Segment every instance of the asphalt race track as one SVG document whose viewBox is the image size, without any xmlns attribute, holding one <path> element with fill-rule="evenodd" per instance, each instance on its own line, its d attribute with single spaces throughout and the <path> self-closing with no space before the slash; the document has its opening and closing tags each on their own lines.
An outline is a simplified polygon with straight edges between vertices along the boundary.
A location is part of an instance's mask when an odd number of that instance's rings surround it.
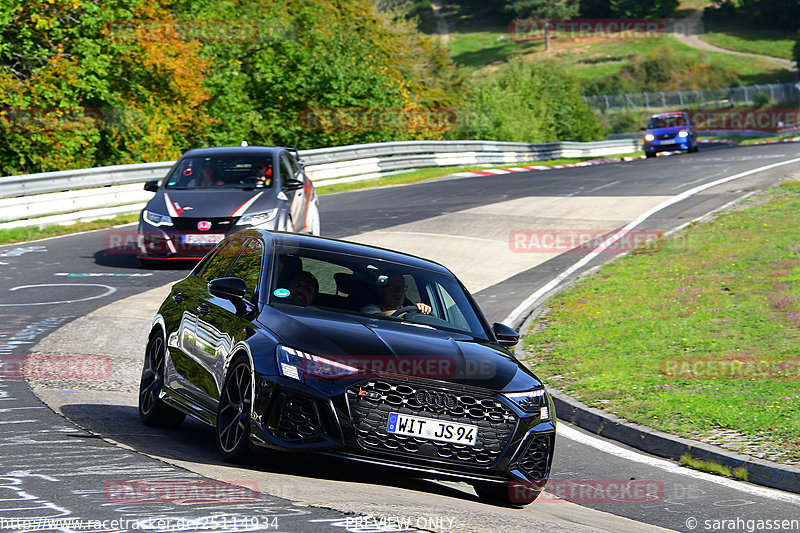
<svg viewBox="0 0 800 533">
<path fill-rule="evenodd" d="M 128 227 L 0 247 L 0 362 L 0 531 L 307 531 L 660 531 L 748 531 L 748 521 L 800 520 L 800 496 L 691 471 L 560 424 L 550 491 L 525 509 L 497 508 L 478 502 L 469 485 L 415 479 L 392 472 L 307 456 L 263 456 L 249 468 L 229 466 L 219 461 L 210 429 L 189 420 L 179 431 L 143 427 L 135 411 L 136 389 L 149 321 L 168 284 L 186 275 L 187 264 L 149 271 L 141 268 L 128 246 L 136 228 Z M 516 307 L 584 257 L 588 249 L 579 252 L 530 245 L 533 230 L 540 242 L 560 232 L 609 236 L 635 220 L 642 235 L 665 233 L 800 172 L 799 145 L 781 144 L 738 148 L 702 149 L 699 153 L 607 165 L 478 177 L 441 179 L 413 185 L 327 195 L 321 198 L 322 234 L 403 250 L 440 261 L 453 270 L 472 291 L 490 321 L 518 323 L 522 317 Z M 60 376 L 27 382 L 14 371 L 28 354 L 57 355 L 67 362 L 82 361 L 83 380 Z M 625 247 L 599 254 L 575 270 L 574 276 L 605 262 Z M 773 166 L 702 190 L 670 205 L 677 195 L 745 172 Z M 609 494 L 589 496 L 580 487 L 604 486 Z M 720 528 L 714 520 L 738 520 L 741 526 Z M 12 519 L 42 519 L 20 525 Z"/>
</svg>

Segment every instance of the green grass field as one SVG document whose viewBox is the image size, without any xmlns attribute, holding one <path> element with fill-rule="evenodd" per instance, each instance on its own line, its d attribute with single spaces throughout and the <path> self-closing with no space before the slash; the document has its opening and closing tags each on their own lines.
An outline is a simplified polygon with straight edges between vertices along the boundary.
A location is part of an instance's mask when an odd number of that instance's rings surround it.
<svg viewBox="0 0 800 533">
<path fill-rule="evenodd" d="M 800 202 L 800 182 L 789 182 L 749 199 L 742 208 L 717 215 L 713 221 L 695 224 L 672 237 L 618 259 L 551 299 L 524 339 L 527 362 L 546 382 L 594 407 L 601 408 L 638 423 L 686 437 L 701 439 L 725 430 L 735 432 L 742 440 L 770 448 L 774 459 L 800 462 L 800 393 L 797 388 L 800 377 L 800 228 L 796 223 Z"/>
<path fill-rule="evenodd" d="M 737 51 L 787 59 L 792 59 L 792 51 L 796 37 L 790 32 L 781 31 L 769 29 L 753 28 L 745 24 L 722 24 L 708 20 L 705 24 L 705 33 L 699 36 L 704 40 L 718 47 Z"/>
<path fill-rule="evenodd" d="M 552 58 L 565 65 L 582 83 L 617 72 L 630 63 L 635 55 L 649 53 L 662 44 L 670 44 L 679 55 L 703 62 L 710 62 L 737 73 L 743 85 L 791 82 L 791 73 L 778 67 L 766 59 L 755 59 L 720 53 L 700 51 L 682 44 L 669 35 L 654 38 L 599 41 L 579 41 L 566 37 L 553 39 L 553 51 L 545 53 L 543 41 L 515 42 L 512 37 L 506 17 L 500 16 L 490 8 L 480 8 L 480 4 L 463 0 L 450 10 L 450 38 L 448 45 L 450 56 L 469 73 L 489 75 L 513 57 Z M 739 28 L 711 26 L 715 30 L 705 35 L 712 44 L 731 49 L 781 57 L 790 57 L 793 39 L 785 33 Z M 687 15 L 691 10 L 703 8 L 708 2 L 682 2 L 680 14 Z"/>
</svg>

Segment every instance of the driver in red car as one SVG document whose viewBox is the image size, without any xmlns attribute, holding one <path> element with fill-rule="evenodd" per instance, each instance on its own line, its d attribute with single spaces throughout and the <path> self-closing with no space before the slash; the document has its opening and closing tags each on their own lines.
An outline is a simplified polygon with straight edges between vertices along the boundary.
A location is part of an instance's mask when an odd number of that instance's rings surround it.
<svg viewBox="0 0 800 533">
<path fill-rule="evenodd" d="M 374 314 L 391 315 L 405 306 L 406 298 L 405 292 L 407 287 L 403 276 L 398 274 L 391 274 L 377 288 L 377 292 L 380 300 L 380 304 L 369 304 L 360 309 L 363 314 Z M 423 303 L 409 304 L 415 305 L 419 313 L 427 314 L 431 314 L 431 307 Z"/>
<path fill-rule="evenodd" d="M 251 167 L 251 176 L 247 179 L 254 181 L 257 187 L 270 187 L 272 180 L 272 169 L 270 164 L 266 161 L 258 161 Z"/>
</svg>

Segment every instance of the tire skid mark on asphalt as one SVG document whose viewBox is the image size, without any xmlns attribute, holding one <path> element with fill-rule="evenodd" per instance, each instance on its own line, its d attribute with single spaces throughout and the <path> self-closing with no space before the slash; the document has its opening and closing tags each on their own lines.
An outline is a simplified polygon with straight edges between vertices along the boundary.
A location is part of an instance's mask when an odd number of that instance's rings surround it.
<svg viewBox="0 0 800 533">
<path fill-rule="evenodd" d="M 59 316 L 46 318 L 30 323 L 25 323 L 33 317 L 26 315 L 15 316 L 11 315 L 0 315 L 0 320 L 3 324 L 0 328 L 0 376 L 4 375 L 4 362 L 1 357 L 11 355 L 15 350 L 34 343 L 37 338 L 52 330 L 57 328 L 65 322 L 74 318 L 74 316 Z"/>
<path fill-rule="evenodd" d="M 26 254 L 33 253 L 46 253 L 48 249 L 44 246 L 38 245 L 31 245 L 33 246 L 17 247 L 0 251 L 0 257 L 5 258 L 14 257 L 18 257 Z"/>
<path fill-rule="evenodd" d="M 294 506 L 281 506 L 278 499 L 249 491 L 250 498 L 231 498 L 243 492 L 238 485 L 227 482 L 213 482 L 209 493 L 208 484 L 202 476 L 151 460 L 143 464 L 138 454 L 110 446 L 94 450 L 91 462 L 87 464 L 85 444 L 79 439 L 62 440 L 47 435 L 77 431 L 73 428 L 40 429 L 37 421 L 31 420 L 29 426 L 13 435 L 0 435 L 0 446 L 10 444 L 15 447 L 59 444 L 59 461 L 53 464 L 49 458 L 29 453 L 3 457 L 14 459 L 12 470 L 0 471 L 0 530 L 16 529 L 13 520 L 31 521 L 27 527 L 19 527 L 27 531 L 51 530 L 60 518 L 86 522 L 104 520 L 126 520 L 144 525 L 162 521 L 170 523 L 169 531 L 195 531 L 203 529 L 202 524 L 227 523 L 229 527 L 212 529 L 218 532 L 230 532 L 270 530 L 264 524 L 279 517 L 301 517 L 309 514 L 307 510 Z M 102 516 L 83 517 L 84 513 L 79 512 L 62 503 L 55 503 L 50 495 L 56 494 L 62 502 L 66 491 L 84 507 L 88 504 L 96 504 L 96 508 L 103 509 Z M 63 488 L 65 478 L 86 478 L 80 488 Z M 102 529 L 93 527 L 93 531 L 125 531 L 129 528 Z M 160 528 L 142 527 L 137 529 L 164 530 Z M 217 502 L 214 497 L 229 496 Z M 246 527 L 255 522 L 258 526 Z M 87 476 L 99 478 L 92 481 Z"/>
</svg>

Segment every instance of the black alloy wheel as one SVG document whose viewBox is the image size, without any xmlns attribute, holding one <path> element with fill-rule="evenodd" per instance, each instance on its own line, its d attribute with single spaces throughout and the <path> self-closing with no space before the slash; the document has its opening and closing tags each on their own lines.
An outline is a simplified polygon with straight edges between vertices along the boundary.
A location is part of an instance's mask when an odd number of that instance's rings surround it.
<svg viewBox="0 0 800 533">
<path fill-rule="evenodd" d="M 242 463 L 248 459 L 250 448 L 250 431 L 252 400 L 252 374 L 246 357 L 242 356 L 234 361 L 229 370 L 221 392 L 217 417 L 216 432 L 216 442 L 219 450 L 225 460 L 234 463 Z"/>
<path fill-rule="evenodd" d="M 147 345 L 140 383 L 139 398 L 139 415 L 145 425 L 163 427 L 179 427 L 185 419 L 186 414 L 166 404 L 159 396 L 164 382 L 165 366 L 165 346 L 163 337 L 160 331 L 153 331 Z"/>
</svg>

